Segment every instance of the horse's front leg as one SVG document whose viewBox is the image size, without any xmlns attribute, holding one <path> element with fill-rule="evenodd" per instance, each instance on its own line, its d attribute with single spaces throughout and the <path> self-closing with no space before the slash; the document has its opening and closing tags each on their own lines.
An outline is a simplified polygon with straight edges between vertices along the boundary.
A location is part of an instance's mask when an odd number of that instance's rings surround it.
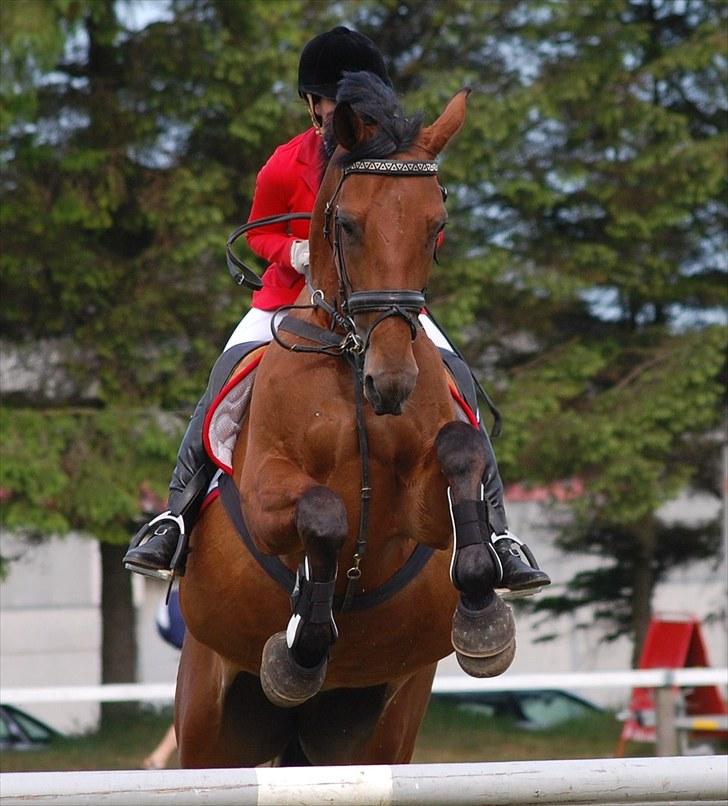
<svg viewBox="0 0 728 806">
<path fill-rule="evenodd" d="M 485 506 L 482 494 L 482 481 L 486 467 L 487 452 L 483 436 L 470 425 L 458 421 L 445 424 L 438 434 L 435 445 L 440 467 L 449 484 L 448 494 L 453 526 L 453 556 L 451 564 L 451 580 L 462 595 L 453 618 L 452 643 L 459 663 L 467 673 L 477 677 L 488 677 L 500 674 L 510 666 L 515 653 L 515 624 L 511 610 L 494 591 L 502 575 L 500 562 L 489 538 Z"/>
<path fill-rule="evenodd" d="M 325 679 L 329 650 L 338 635 L 332 613 L 338 556 L 348 531 L 346 511 L 342 499 L 327 487 L 309 481 L 308 486 L 299 472 L 298 487 L 303 489 L 293 508 L 289 532 L 306 554 L 298 570 L 295 587 L 292 593 L 293 613 L 286 630 L 273 635 L 265 644 L 261 665 L 261 684 L 269 700 L 280 707 L 292 707 L 303 703 L 319 691 Z M 280 534 L 282 519 L 285 520 L 285 509 L 275 508 L 268 518 L 259 509 L 259 526 L 256 530 L 258 542 L 264 543 L 266 535 L 283 549 L 283 545 L 274 538 L 276 532 Z M 295 548 L 286 546 L 286 553 Z M 267 519 L 269 531 L 264 530 Z"/>
</svg>

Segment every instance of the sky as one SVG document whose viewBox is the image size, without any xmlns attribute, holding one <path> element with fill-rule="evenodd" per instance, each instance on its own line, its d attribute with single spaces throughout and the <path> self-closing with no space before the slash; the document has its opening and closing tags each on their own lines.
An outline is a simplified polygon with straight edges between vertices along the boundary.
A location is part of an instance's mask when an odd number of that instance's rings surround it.
<svg viewBox="0 0 728 806">
<path fill-rule="evenodd" d="M 171 17 L 169 6 L 169 0 L 118 0 L 119 6 L 120 16 L 125 19 L 130 29 L 135 30 L 141 30 L 151 22 L 161 19 L 167 19 Z"/>
</svg>

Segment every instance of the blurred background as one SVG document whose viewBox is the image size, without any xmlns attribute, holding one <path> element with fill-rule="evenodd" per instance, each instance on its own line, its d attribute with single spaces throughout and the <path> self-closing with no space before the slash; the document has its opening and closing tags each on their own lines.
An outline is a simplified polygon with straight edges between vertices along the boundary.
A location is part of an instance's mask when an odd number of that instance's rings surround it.
<svg viewBox="0 0 728 806">
<path fill-rule="evenodd" d="M 519 605 L 516 672 L 624 669 L 637 662 L 651 616 L 669 609 L 700 619 L 713 665 L 726 665 L 725 350 L 728 339 L 726 209 L 728 5 L 719 0 L 114 0 L 5 0 L 0 6 L 2 57 L 0 123 L 1 203 L 0 368 L 2 446 L 0 456 L 1 566 L 0 671 L 3 687 L 173 680 L 178 655 L 155 634 L 154 615 L 165 586 L 124 572 L 120 557 L 137 526 L 162 507 L 179 440 L 220 349 L 248 306 L 249 294 L 232 284 L 223 259 L 226 238 L 248 215 L 256 173 L 275 148 L 309 124 L 295 88 L 299 50 L 313 35 L 341 23 L 364 32 L 380 45 L 405 108 L 434 119 L 448 98 L 464 84 L 472 88 L 466 126 L 441 160 L 441 177 L 448 190 L 449 231 L 428 293 L 432 307 L 504 414 L 504 432 L 494 443 L 507 489 L 512 529 L 532 546 L 555 583 L 532 603 Z M 64 731 L 89 731 L 112 706 L 53 704 L 30 709 Z"/>
</svg>

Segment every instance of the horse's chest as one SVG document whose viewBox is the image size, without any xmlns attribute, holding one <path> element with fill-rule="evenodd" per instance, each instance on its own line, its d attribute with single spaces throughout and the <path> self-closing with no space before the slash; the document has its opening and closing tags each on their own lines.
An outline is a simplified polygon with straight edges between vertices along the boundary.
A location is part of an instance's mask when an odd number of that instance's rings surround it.
<svg viewBox="0 0 728 806">
<path fill-rule="evenodd" d="M 388 468 L 393 472 L 402 473 L 420 463 L 423 453 L 431 448 L 434 437 L 421 427 L 400 417 L 389 416 L 366 418 L 364 431 L 359 429 L 354 411 L 348 417 L 340 411 L 331 411 L 322 405 L 313 410 L 304 426 L 306 463 L 312 475 L 339 471 L 348 465 L 360 465 L 363 458 L 374 467 Z"/>
</svg>

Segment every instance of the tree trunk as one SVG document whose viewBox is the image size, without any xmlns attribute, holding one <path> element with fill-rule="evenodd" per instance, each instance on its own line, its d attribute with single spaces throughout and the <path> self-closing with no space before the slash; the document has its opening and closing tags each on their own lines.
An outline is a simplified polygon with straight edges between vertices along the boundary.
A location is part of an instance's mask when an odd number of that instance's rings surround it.
<svg viewBox="0 0 728 806">
<path fill-rule="evenodd" d="M 632 668 L 637 668 L 652 612 L 651 604 L 654 587 L 654 573 L 653 569 L 654 555 L 654 531 L 651 525 L 645 524 L 640 530 L 639 534 L 635 536 L 636 548 L 633 571 L 632 584 L 632 628 L 634 641 L 632 659 Z"/>
<path fill-rule="evenodd" d="M 102 570 L 102 589 L 101 602 L 102 624 L 102 683 L 128 683 L 136 681 L 137 649 L 135 624 L 136 620 L 132 596 L 131 574 L 123 568 L 122 559 L 127 546 L 100 542 Z M 136 703 L 103 703 L 101 711 L 102 725 L 111 719 L 136 710 Z"/>
</svg>

